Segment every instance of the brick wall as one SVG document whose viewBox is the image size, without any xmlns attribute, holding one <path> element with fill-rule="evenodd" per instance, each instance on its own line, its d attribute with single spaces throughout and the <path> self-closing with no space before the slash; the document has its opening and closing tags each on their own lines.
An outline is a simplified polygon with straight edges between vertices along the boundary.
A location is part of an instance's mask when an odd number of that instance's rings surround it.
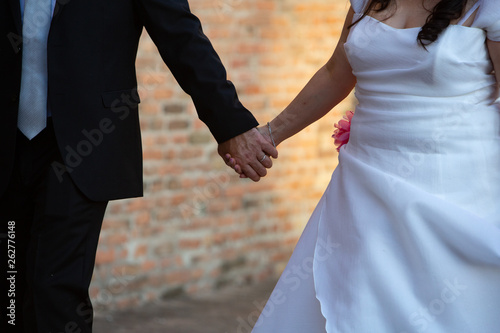
<svg viewBox="0 0 500 333">
<path fill-rule="evenodd" d="M 96 308 L 122 308 L 184 293 L 206 292 L 232 284 L 252 283 L 279 276 L 304 226 L 328 182 L 338 159 L 331 137 L 333 125 L 347 109 L 351 108 L 352 100 L 346 101 L 325 117 L 279 147 L 280 156 L 266 178 L 257 183 L 240 179 L 223 162 L 217 154 L 217 145 L 204 124 L 198 120 L 190 98 L 180 89 L 159 56 L 150 38 L 143 33 L 137 64 L 141 99 L 141 125 L 143 132 L 145 197 L 110 203 L 102 231 L 91 292 Z M 244 105 L 250 109 L 261 123 L 265 123 L 285 107 L 320 66 L 326 62 L 336 45 L 348 5 L 348 0 L 190 0 L 192 11 L 201 18 L 204 28 L 223 61 Z"/>
</svg>

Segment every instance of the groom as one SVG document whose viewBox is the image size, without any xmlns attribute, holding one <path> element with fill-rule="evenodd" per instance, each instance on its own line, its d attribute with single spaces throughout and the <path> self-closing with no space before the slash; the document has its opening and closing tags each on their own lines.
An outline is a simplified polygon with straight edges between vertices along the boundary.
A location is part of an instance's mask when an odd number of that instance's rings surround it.
<svg viewBox="0 0 500 333">
<path fill-rule="evenodd" d="M 88 292 L 102 219 L 109 200 L 142 196 L 142 160 L 135 61 L 139 39 L 144 26 L 152 38 L 165 62 L 181 86 L 192 98 L 200 118 L 208 126 L 218 143 L 221 156 L 231 154 L 243 168 L 246 175 L 257 182 L 273 164 L 263 155 L 278 156 L 275 148 L 255 129 L 257 122 L 239 101 L 233 86 L 227 79 L 224 67 L 201 28 L 200 22 L 190 11 L 187 0 L 5 0 L 0 3 L 0 95 L 3 102 L 0 125 L 0 197 L 1 303 L 0 332 L 58 333 L 63 332 L 91 332 L 92 318 Z"/>
</svg>

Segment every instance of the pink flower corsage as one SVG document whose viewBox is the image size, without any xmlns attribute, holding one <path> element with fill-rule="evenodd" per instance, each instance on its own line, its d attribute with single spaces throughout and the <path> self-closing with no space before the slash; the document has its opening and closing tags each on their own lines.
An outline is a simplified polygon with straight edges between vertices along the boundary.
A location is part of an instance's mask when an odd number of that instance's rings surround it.
<svg viewBox="0 0 500 333">
<path fill-rule="evenodd" d="M 334 143 L 337 147 L 337 151 L 339 151 L 342 146 L 348 143 L 350 134 L 351 120 L 355 112 L 351 111 L 347 111 L 346 113 L 340 121 L 334 125 L 336 129 L 331 137 L 335 139 Z"/>
</svg>

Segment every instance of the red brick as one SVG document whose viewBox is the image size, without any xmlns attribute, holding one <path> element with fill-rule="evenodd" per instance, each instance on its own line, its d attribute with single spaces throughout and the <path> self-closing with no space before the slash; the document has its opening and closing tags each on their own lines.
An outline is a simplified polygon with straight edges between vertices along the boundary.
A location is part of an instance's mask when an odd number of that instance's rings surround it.
<svg viewBox="0 0 500 333">
<path fill-rule="evenodd" d="M 150 215 L 149 211 L 143 211 L 136 216 L 135 221 L 136 225 L 137 225 L 140 227 L 146 225 L 150 223 Z"/>
<path fill-rule="evenodd" d="M 107 236 L 103 240 L 106 244 L 114 246 L 116 245 L 125 244 L 129 239 L 128 234 L 124 233 L 114 233 Z"/>
<path fill-rule="evenodd" d="M 141 268 L 143 272 L 146 272 L 151 270 L 157 267 L 158 263 L 155 259 L 155 261 L 151 260 L 147 260 L 149 261 L 146 261 L 141 264 Z"/>
<path fill-rule="evenodd" d="M 100 265 L 113 262 L 115 259 L 115 250 L 113 249 L 103 249 L 101 248 L 97 251 L 95 265 Z"/>
<path fill-rule="evenodd" d="M 134 257 L 137 258 L 145 257 L 148 252 L 148 246 L 144 244 L 137 246 L 134 253 Z"/>
<path fill-rule="evenodd" d="M 183 283 L 185 283 L 189 281 L 191 277 L 191 275 L 189 271 L 183 270 L 185 271 L 180 271 L 169 273 L 165 275 L 165 283 L 172 285 Z"/>
<path fill-rule="evenodd" d="M 191 249 L 195 249 L 199 248 L 202 243 L 203 242 L 199 239 L 181 239 L 179 242 L 179 246 L 181 250 Z"/>
</svg>

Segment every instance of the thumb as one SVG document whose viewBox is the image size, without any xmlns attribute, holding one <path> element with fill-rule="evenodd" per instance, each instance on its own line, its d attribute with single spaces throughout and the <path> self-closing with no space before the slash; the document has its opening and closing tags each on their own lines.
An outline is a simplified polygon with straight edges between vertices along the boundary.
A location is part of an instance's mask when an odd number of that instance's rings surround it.
<svg viewBox="0 0 500 333">
<path fill-rule="evenodd" d="M 278 152 L 276 148 L 270 143 L 266 141 L 263 145 L 262 148 L 263 151 L 268 155 L 276 159 L 278 158 Z"/>
<path fill-rule="evenodd" d="M 262 150 L 268 155 L 274 158 L 278 158 L 278 152 L 276 148 L 273 143 L 272 139 L 270 135 L 267 131 L 267 127 L 266 126 L 262 126 L 257 128 L 263 142 L 261 145 Z"/>
</svg>

